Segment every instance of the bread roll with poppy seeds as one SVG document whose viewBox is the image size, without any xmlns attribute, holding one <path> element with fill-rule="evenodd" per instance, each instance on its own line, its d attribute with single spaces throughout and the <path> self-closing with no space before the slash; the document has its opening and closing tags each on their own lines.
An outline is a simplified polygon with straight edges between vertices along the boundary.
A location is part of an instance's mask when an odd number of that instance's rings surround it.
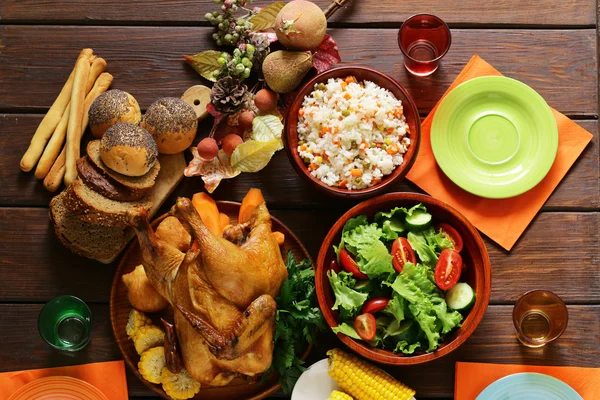
<svg viewBox="0 0 600 400">
<path fill-rule="evenodd" d="M 157 146 L 152 136 L 145 129 L 130 123 L 118 123 L 108 129 L 100 141 L 100 156 L 105 165 L 111 169 L 121 174 L 128 176 L 136 177 L 145 175 L 153 166 L 157 159 L 158 153 Z"/>
<path fill-rule="evenodd" d="M 141 113 L 139 105 L 135 98 L 128 93 L 117 89 L 106 91 L 106 92 L 96 98 L 90 107 L 88 113 L 90 128 L 95 138 L 101 138 L 110 127 L 120 122 L 128 122 L 137 125 L 141 119 Z"/>
<path fill-rule="evenodd" d="M 157 100 L 150 105 L 143 117 L 140 126 L 152 134 L 157 144 L 159 153 L 164 154 L 176 154 L 190 147 L 195 137 L 198 125 L 197 116 L 192 106 L 179 98 L 170 97 L 166 97 Z"/>
</svg>

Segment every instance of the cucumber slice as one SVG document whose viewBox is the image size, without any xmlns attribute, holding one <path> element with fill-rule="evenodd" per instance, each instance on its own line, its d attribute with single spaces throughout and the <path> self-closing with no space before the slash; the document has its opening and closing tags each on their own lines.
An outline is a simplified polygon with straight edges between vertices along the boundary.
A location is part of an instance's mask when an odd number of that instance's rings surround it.
<svg viewBox="0 0 600 400">
<path fill-rule="evenodd" d="M 474 305 L 475 299 L 475 294 L 472 288 L 466 283 L 457 283 L 456 285 L 446 292 L 445 297 L 446 302 L 448 306 L 452 309 L 459 311 L 463 311 L 468 309 Z"/>
<path fill-rule="evenodd" d="M 432 220 L 432 215 L 427 212 L 420 210 L 414 210 L 411 216 L 406 216 L 405 221 L 408 227 L 414 230 L 422 230 L 428 227 Z"/>
</svg>

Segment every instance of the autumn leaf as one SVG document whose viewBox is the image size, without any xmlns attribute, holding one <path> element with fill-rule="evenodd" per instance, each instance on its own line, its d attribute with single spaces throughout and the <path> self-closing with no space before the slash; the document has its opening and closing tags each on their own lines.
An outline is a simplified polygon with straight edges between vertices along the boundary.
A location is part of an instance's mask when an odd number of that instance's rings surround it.
<svg viewBox="0 0 600 400">
<path fill-rule="evenodd" d="M 231 166 L 230 158 L 226 155 L 222 149 L 218 151 L 218 156 L 211 160 L 205 160 L 200 157 L 196 146 L 192 146 L 190 149 L 194 157 L 184 171 L 184 175 L 187 177 L 200 176 L 204 182 L 206 190 L 210 193 L 212 193 L 223 179 L 230 179 L 240 174 L 240 172 Z"/>
<path fill-rule="evenodd" d="M 252 128 L 252 139 L 261 142 L 267 142 L 276 139 L 281 139 L 282 133 L 284 127 L 280 119 L 274 115 L 264 115 L 262 116 L 256 116 L 253 121 Z M 277 150 L 283 149 L 283 144 L 281 141 L 280 146 Z"/>
<path fill-rule="evenodd" d="M 255 32 L 259 32 L 273 27 L 277 16 L 279 12 L 285 5 L 285 3 L 281 1 L 276 1 L 278 2 L 273 3 L 268 6 L 261 9 L 256 15 L 249 19 L 249 22 L 253 24 L 252 31 Z"/>
<path fill-rule="evenodd" d="M 188 63 L 203 77 L 208 80 L 212 82 L 216 82 L 216 79 L 212 76 L 213 72 L 222 69 L 217 60 L 223 52 L 212 50 L 208 50 L 191 56 L 185 55 L 183 56 Z"/>
<path fill-rule="evenodd" d="M 261 142 L 254 140 L 249 140 L 237 146 L 231 156 L 231 166 L 237 170 L 243 172 L 257 172 L 264 168 L 271 159 L 274 153 L 280 148 L 282 143 L 281 139 L 274 139 L 267 142 Z"/>
<path fill-rule="evenodd" d="M 341 62 L 341 58 L 339 54 L 339 50 L 337 45 L 333 38 L 330 35 L 326 34 L 323 40 L 319 46 L 314 50 L 313 55 L 313 65 L 318 72 L 320 73 L 329 69 L 334 65 Z"/>
</svg>

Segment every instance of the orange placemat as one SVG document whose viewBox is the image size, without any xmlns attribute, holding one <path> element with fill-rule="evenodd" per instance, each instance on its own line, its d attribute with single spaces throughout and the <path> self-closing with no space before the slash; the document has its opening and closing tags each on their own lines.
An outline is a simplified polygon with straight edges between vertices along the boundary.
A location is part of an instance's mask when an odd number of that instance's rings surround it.
<svg viewBox="0 0 600 400">
<path fill-rule="evenodd" d="M 446 202 L 461 212 L 482 232 L 506 249 L 510 250 L 556 187 L 593 137 L 590 133 L 556 110 L 552 110 L 558 126 L 559 142 L 557 155 L 553 165 L 546 177 L 536 187 L 521 195 L 507 199 L 488 199 L 476 196 L 465 191 L 450 181 L 437 165 L 430 145 L 430 132 L 433 116 L 439 104 L 439 102 L 422 124 L 422 136 L 419 153 L 415 163 L 407 175 L 409 179 L 430 195 Z M 461 83 L 480 76 L 501 75 L 498 71 L 476 54 L 467 64 L 447 91 L 444 96 Z"/>
<path fill-rule="evenodd" d="M 564 382 L 570 386 L 580 394 L 584 400 L 600 400 L 600 368 L 565 367 L 549 366 L 533 366 L 519 365 L 474 363 L 456 362 L 455 389 L 455 400 L 473 400 L 488 386 L 495 381 L 505 376 L 522 372 L 536 372 L 552 376 Z"/>
<path fill-rule="evenodd" d="M 109 400 L 128 400 L 128 392 L 125 371 L 124 362 L 122 361 L 105 362 L 71 366 L 10 372 L 0 373 L 0 399 L 6 399 L 20 388 L 30 382 L 40 378 L 51 376 L 68 376 L 86 381 L 101 391 Z"/>
</svg>

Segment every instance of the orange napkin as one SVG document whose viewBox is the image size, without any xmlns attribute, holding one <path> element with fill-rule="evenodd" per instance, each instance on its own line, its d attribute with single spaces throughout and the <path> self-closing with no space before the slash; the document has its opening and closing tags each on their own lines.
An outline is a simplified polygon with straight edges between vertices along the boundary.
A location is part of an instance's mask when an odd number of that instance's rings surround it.
<svg viewBox="0 0 600 400">
<path fill-rule="evenodd" d="M 422 135 L 419 153 L 415 163 L 407 175 L 409 179 L 430 195 L 446 202 L 458 210 L 470 220 L 478 229 L 507 250 L 510 250 L 556 187 L 593 137 L 590 133 L 556 110 L 552 110 L 558 126 L 559 141 L 558 150 L 554 163 L 547 176 L 536 187 L 521 195 L 506 199 L 487 199 L 468 193 L 450 181 L 437 165 L 430 145 L 430 132 L 433 116 L 440 102 L 436 106 L 422 124 Z M 498 71 L 476 54 L 464 68 L 447 91 L 444 96 L 461 83 L 480 76 L 501 75 Z"/>
<path fill-rule="evenodd" d="M 522 372 L 536 372 L 552 376 L 566 383 L 579 393 L 586 400 L 596 400 L 600 399 L 600 368 L 563 367 L 551 366 L 534 366 L 499 364 L 491 364 L 456 362 L 455 389 L 455 400 L 473 400 L 489 385 L 495 381 L 505 376 Z"/>
<path fill-rule="evenodd" d="M 109 400 L 128 400 L 128 393 L 124 363 L 123 361 L 114 361 L 71 366 L 29 370 L 0 373 L 0 399 L 6 399 L 23 386 L 34 380 L 50 376 L 68 376 L 86 381 L 101 391 Z"/>
</svg>

